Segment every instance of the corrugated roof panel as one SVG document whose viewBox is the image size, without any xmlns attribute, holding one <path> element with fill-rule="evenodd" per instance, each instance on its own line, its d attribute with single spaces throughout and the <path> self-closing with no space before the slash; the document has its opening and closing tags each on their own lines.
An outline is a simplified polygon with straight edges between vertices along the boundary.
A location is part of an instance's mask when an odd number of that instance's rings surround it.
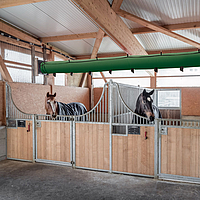
<svg viewBox="0 0 200 200">
<path fill-rule="evenodd" d="M 176 32 L 178 34 L 182 35 L 183 36 L 199 43 L 200 43 L 200 27 L 199 29 L 195 29 L 183 30 L 173 31 Z"/>
<path fill-rule="evenodd" d="M 80 33 L 96 32 L 98 31 L 98 27 L 81 12 L 71 1 L 61 0 L 53 0 L 49 1 L 46 1 L 34 4 L 35 8 L 36 7 L 47 15 L 49 16 L 64 27 L 69 30 L 73 33 L 79 34 Z M 54 11 L 56 10 L 57 12 Z"/>
<path fill-rule="evenodd" d="M 88 39 L 84 40 L 75 40 L 69 41 L 55 42 L 51 42 L 52 45 L 56 46 L 56 47 L 65 51 L 71 55 L 88 55 L 89 53 L 89 56 L 92 52 L 95 41 L 95 39 Z"/>
<path fill-rule="evenodd" d="M 182 23 L 199 21 L 200 15 L 200 0 L 163 0 L 165 1 L 159 0 L 134 0 L 136 1 L 128 0 L 123 0 L 121 7 L 121 9 L 122 9 L 135 15 L 149 21 L 154 22 L 159 25 L 170 24 Z M 132 25 L 129 20 L 125 19 L 129 25 L 133 28 L 137 28 L 138 27 L 142 25 L 137 26 L 133 23 Z"/>
<path fill-rule="evenodd" d="M 95 25 L 78 10 L 70 1 L 58 0 L 53 0 L 49 1 L 41 2 L 39 3 L 29 4 L 1 9 L 1 17 L 6 20 L 30 32 L 39 36 L 39 37 L 60 35 L 67 34 L 94 32 L 97 32 L 98 30 L 97 26 Z"/>
<path fill-rule="evenodd" d="M 159 50 L 157 51 L 172 49 L 185 49 L 194 48 L 194 47 L 190 45 L 176 39 L 165 35 L 161 33 L 151 33 L 147 34 L 143 34 L 135 35 L 135 36 L 138 40 L 143 46 L 146 51 L 150 51 Z"/>
<path fill-rule="evenodd" d="M 100 46 L 98 53 L 106 53 L 113 52 L 111 53 L 118 52 L 124 52 L 113 40 L 108 37 L 104 37 Z"/>
</svg>

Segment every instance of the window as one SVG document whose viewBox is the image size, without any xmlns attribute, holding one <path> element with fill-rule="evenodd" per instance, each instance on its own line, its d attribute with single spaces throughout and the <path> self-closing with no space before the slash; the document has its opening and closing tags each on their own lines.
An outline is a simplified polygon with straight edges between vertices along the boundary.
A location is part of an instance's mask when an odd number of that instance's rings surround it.
<svg viewBox="0 0 200 200">
<path fill-rule="evenodd" d="M 158 107 L 160 108 L 164 107 L 165 109 L 165 107 L 170 108 L 179 108 L 180 106 L 180 90 L 158 90 Z"/>
</svg>

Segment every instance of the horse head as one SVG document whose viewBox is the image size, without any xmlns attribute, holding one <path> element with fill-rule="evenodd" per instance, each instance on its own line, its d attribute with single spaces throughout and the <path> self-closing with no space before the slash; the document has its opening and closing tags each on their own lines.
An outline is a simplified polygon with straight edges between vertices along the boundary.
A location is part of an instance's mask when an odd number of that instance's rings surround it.
<svg viewBox="0 0 200 200">
<path fill-rule="evenodd" d="M 48 93 L 50 92 L 48 92 L 45 99 L 45 104 L 46 114 L 49 115 L 50 115 L 54 118 L 56 118 L 57 114 L 57 102 L 55 101 L 56 93 L 54 93 L 54 95 Z"/>
<path fill-rule="evenodd" d="M 152 105 L 153 101 L 151 97 L 151 96 L 154 92 L 154 90 L 153 90 L 150 92 L 148 92 L 144 89 L 142 93 L 139 96 L 137 100 L 136 105 L 135 113 L 148 118 L 148 120 L 153 121 L 154 121 L 155 116 L 154 114 L 153 107 Z"/>
</svg>

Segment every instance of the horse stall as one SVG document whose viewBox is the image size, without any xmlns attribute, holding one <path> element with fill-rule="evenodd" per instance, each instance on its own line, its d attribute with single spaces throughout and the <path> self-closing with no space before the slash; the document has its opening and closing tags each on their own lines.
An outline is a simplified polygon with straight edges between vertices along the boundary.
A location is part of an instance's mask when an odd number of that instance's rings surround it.
<svg viewBox="0 0 200 200">
<path fill-rule="evenodd" d="M 196 182 L 200 182 L 200 170 L 199 166 L 200 162 L 200 121 L 196 120 L 170 119 L 163 118 L 150 121 L 145 117 L 139 116 L 135 112 L 137 98 L 144 88 L 121 84 L 110 81 L 104 85 L 101 95 L 96 104 L 91 110 L 84 114 L 79 116 L 66 116 L 58 115 L 54 119 L 50 115 L 26 114 L 18 110 L 13 101 L 10 87 L 6 85 L 7 115 L 7 157 L 11 159 L 57 164 L 71 166 L 75 168 L 79 168 L 142 176 L 166 179 Z M 158 90 L 155 91 L 152 97 L 156 105 L 158 100 Z M 152 90 L 146 88 L 147 93 Z M 180 113 L 182 109 L 178 109 Z"/>
</svg>

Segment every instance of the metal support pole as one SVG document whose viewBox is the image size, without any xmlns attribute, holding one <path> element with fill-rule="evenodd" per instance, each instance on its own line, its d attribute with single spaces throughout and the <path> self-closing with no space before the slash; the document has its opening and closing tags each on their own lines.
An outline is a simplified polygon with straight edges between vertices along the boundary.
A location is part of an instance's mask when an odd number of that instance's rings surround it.
<svg viewBox="0 0 200 200">
<path fill-rule="evenodd" d="M 33 164 L 35 162 L 36 156 L 36 145 L 37 141 L 36 130 L 36 119 L 35 115 L 32 115 L 32 127 L 33 125 L 32 130 L 33 134 L 32 132 L 33 135 L 32 136 L 33 140 L 32 138 L 33 142 Z"/>
<path fill-rule="evenodd" d="M 77 167 L 76 166 L 76 127 L 75 118 L 73 118 L 73 168 Z"/>
<path fill-rule="evenodd" d="M 109 155 L 110 159 L 110 165 L 109 172 L 112 173 L 112 125 L 113 111 L 112 106 L 113 108 L 112 99 L 113 88 L 113 84 L 112 79 L 109 83 L 109 137 L 110 135 L 109 140 L 109 149 L 110 157 Z"/>
<path fill-rule="evenodd" d="M 157 119 L 155 119 L 155 130 L 154 134 L 155 132 L 154 137 L 154 178 L 157 179 L 159 174 L 159 152 L 160 154 L 159 149 L 160 151 L 159 144 L 159 120 Z"/>
<path fill-rule="evenodd" d="M 31 58 L 32 72 L 32 83 L 35 83 L 35 46 L 31 46 Z"/>
</svg>

